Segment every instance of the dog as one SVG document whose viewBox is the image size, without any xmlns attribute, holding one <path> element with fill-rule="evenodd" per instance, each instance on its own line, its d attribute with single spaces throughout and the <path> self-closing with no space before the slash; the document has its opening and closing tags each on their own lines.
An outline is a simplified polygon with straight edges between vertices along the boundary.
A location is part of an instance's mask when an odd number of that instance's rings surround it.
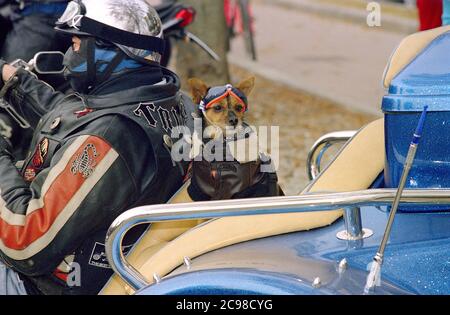
<svg viewBox="0 0 450 315">
<path fill-rule="evenodd" d="M 204 145 L 221 143 L 215 147 L 222 145 L 224 155 L 219 154 L 220 160 L 208 158 L 193 159 L 191 166 L 191 183 L 188 189 L 189 196 L 195 201 L 219 200 L 269 196 L 275 196 L 280 195 L 277 176 L 275 171 L 264 171 L 262 166 L 273 165 L 269 157 L 259 151 L 254 157 L 242 158 L 235 151 L 230 153 L 227 149 L 232 147 L 239 141 L 244 141 L 244 145 L 251 143 L 247 140 L 255 135 L 245 122 L 245 117 L 249 108 L 248 97 L 255 86 L 255 78 L 251 77 L 242 81 L 235 86 L 228 84 L 221 86 L 210 87 L 200 79 L 196 78 L 189 79 L 188 83 L 193 101 L 198 106 L 197 116 L 201 118 L 203 123 L 203 137 L 202 141 Z"/>
<path fill-rule="evenodd" d="M 202 117 L 205 127 L 215 127 L 210 129 L 218 131 L 214 136 L 219 136 L 220 132 L 224 135 L 231 132 L 236 132 L 243 129 L 245 113 L 248 111 L 248 102 L 247 97 L 253 91 L 255 80 L 254 76 L 240 82 L 236 87 L 229 84 L 223 86 L 209 87 L 202 80 L 195 78 L 188 80 L 189 85 L 194 103 L 198 105 L 198 116 Z"/>
</svg>

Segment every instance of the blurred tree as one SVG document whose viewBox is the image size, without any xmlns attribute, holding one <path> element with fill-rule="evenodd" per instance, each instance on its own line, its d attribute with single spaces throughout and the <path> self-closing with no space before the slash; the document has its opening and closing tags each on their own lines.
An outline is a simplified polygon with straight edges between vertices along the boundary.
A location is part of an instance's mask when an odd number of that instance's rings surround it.
<svg viewBox="0 0 450 315">
<path fill-rule="evenodd" d="M 182 79 L 183 88 L 186 88 L 185 83 L 189 78 L 194 77 L 200 78 L 211 85 L 217 85 L 229 82 L 228 62 L 227 61 L 226 51 L 228 39 L 228 33 L 225 20 L 223 0 L 181 0 L 180 2 L 190 5 L 195 9 L 197 13 L 194 23 L 189 26 L 188 30 L 200 38 L 220 56 L 221 60 L 218 62 L 213 59 L 196 44 L 177 41 L 177 45 L 176 72 Z"/>
</svg>

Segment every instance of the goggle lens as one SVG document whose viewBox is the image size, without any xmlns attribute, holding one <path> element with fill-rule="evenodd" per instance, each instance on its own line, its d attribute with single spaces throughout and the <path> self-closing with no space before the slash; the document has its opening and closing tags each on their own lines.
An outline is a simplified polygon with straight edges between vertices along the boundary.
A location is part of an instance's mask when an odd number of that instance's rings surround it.
<svg viewBox="0 0 450 315">
<path fill-rule="evenodd" d="M 204 104 L 205 102 L 206 104 L 205 110 L 212 107 L 217 103 L 221 101 L 221 100 L 229 95 L 233 97 L 238 100 L 242 108 L 241 108 L 239 112 L 244 112 L 247 110 L 247 106 L 243 99 L 242 94 L 239 90 L 235 89 L 236 88 L 229 89 L 226 87 L 213 87 L 208 91 L 207 95 L 204 100 Z"/>
</svg>

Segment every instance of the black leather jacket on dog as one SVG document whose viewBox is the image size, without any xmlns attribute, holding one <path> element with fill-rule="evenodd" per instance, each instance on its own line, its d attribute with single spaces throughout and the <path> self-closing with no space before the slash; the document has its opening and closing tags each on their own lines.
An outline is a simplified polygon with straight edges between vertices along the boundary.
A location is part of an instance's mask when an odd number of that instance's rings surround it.
<svg viewBox="0 0 450 315">
<path fill-rule="evenodd" d="M 281 194 L 278 184 L 278 179 L 274 165 L 269 156 L 262 153 L 250 161 L 238 161 L 226 147 L 233 146 L 232 142 L 224 141 L 220 140 L 209 140 L 208 146 L 218 148 L 222 147 L 222 159 L 219 161 L 212 159 L 212 156 L 195 157 L 191 163 L 191 183 L 188 188 L 189 196 L 195 201 L 203 201 L 262 197 L 277 196 Z"/>
<path fill-rule="evenodd" d="M 166 202 L 182 183 L 184 165 L 178 165 L 172 162 L 169 150 L 164 143 L 162 135 L 169 134 L 173 126 L 187 123 L 192 109 L 192 102 L 179 92 L 179 81 L 175 74 L 164 69 L 165 83 L 148 86 L 142 86 L 108 94 L 83 96 L 77 95 L 66 96 L 57 92 L 24 70 L 18 70 L 19 83 L 7 93 L 8 99 L 35 129 L 30 152 L 20 172 L 8 156 L 0 156 L 0 254 L 3 261 L 21 274 L 29 290 L 49 294 L 96 294 L 112 274 L 105 256 L 104 242 L 106 230 L 119 214 L 134 206 Z M 109 83 L 109 90 L 131 83 L 125 78 Z M 132 244 L 140 232 L 136 231 L 125 244 L 125 251 Z"/>
</svg>

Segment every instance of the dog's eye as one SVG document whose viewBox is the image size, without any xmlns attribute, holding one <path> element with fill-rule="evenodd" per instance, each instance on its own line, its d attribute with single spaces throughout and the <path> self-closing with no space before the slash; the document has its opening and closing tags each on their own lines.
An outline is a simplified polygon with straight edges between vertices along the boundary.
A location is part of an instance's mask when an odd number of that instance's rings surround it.
<svg viewBox="0 0 450 315">
<path fill-rule="evenodd" d="M 215 111 L 222 111 L 223 108 L 222 105 L 215 105 L 214 108 Z"/>
<path fill-rule="evenodd" d="M 243 112 L 244 108 L 242 105 L 237 105 L 235 108 L 236 111 L 239 112 Z"/>
</svg>

